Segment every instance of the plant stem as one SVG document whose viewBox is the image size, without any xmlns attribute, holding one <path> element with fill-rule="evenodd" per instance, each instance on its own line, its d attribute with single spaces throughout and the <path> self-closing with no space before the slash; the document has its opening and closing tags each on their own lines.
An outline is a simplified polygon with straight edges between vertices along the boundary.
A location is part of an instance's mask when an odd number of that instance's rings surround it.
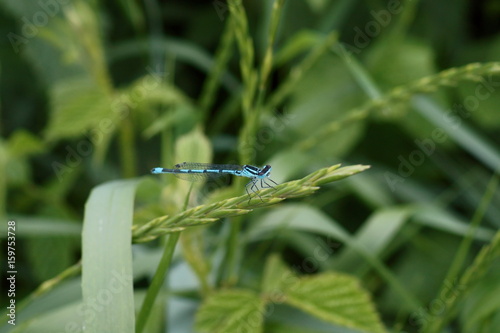
<svg viewBox="0 0 500 333">
<path fill-rule="evenodd" d="M 240 234 L 241 226 L 242 222 L 240 217 L 235 217 L 230 226 L 230 234 L 228 239 L 228 243 L 226 257 L 226 278 L 223 285 L 233 285 L 237 283 L 238 277 L 237 271 L 238 259 L 238 252 L 240 249 Z"/>
<path fill-rule="evenodd" d="M 164 252 L 157 270 L 154 276 L 138 315 L 136 325 L 136 332 L 139 333 L 143 332 L 146 323 L 157 296 L 165 279 L 167 273 L 170 266 L 176 245 L 180 235 L 180 232 L 170 233 L 164 251 Z"/>
<path fill-rule="evenodd" d="M 466 259 L 466 257 L 472 243 L 473 237 L 479 226 L 498 187 L 499 179 L 498 174 L 494 174 L 487 187 L 479 206 L 475 212 L 470 225 L 467 235 L 462 241 L 458 250 L 445 278 L 440 290 L 437 295 L 441 295 L 450 294 L 450 284 L 455 281 Z M 450 320 L 451 316 L 459 298 L 463 296 L 464 292 L 470 289 L 470 284 L 465 284 L 467 274 L 464 274 L 459 283 L 452 295 L 457 295 L 446 299 L 446 303 L 445 312 L 438 316 L 427 314 L 431 319 L 422 332 L 428 333 L 441 332 L 446 323 Z"/>
</svg>

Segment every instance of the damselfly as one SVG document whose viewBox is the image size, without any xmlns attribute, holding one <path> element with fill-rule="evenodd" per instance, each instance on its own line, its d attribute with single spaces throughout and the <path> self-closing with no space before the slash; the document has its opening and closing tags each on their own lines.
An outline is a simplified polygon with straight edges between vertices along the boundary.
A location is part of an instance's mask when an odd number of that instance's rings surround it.
<svg viewBox="0 0 500 333">
<path fill-rule="evenodd" d="M 218 164 L 202 163 L 195 163 L 185 162 L 180 164 L 176 164 L 173 169 L 157 167 L 151 170 L 151 174 L 163 174 L 161 173 L 173 174 L 179 178 L 193 181 L 217 177 L 225 175 L 232 175 L 250 178 L 250 182 L 246 184 L 245 188 L 250 200 L 250 194 L 249 189 L 262 199 L 255 190 L 259 190 L 257 186 L 259 180 L 261 188 L 275 188 L 265 181 L 268 180 L 277 186 L 278 184 L 269 178 L 271 170 L 271 165 L 266 165 L 261 168 L 249 165 Z"/>
</svg>

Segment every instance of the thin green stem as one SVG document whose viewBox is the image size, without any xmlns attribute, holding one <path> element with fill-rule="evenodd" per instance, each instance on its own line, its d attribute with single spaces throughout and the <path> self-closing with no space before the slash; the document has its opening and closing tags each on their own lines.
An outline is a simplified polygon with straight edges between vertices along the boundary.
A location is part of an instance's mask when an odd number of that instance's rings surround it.
<svg viewBox="0 0 500 333">
<path fill-rule="evenodd" d="M 295 87 L 305 74 L 317 61 L 323 55 L 338 41 L 338 35 L 336 32 L 332 32 L 323 38 L 323 42 L 313 48 L 300 63 L 291 70 L 289 75 L 286 79 L 273 93 L 268 99 L 265 109 L 269 109 L 272 110 L 282 103 L 293 91 Z"/>
<path fill-rule="evenodd" d="M 201 287 L 201 294 L 204 296 L 208 295 L 212 289 L 208 280 L 210 272 L 210 262 L 205 253 L 205 250 L 203 242 L 203 229 L 197 228 L 192 230 L 188 230 L 182 234 L 180 239 L 182 247 L 182 253 L 184 258 L 191 268 L 197 277 Z"/>
<path fill-rule="evenodd" d="M 470 225 L 467 235 L 462 241 L 446 276 L 439 292 L 437 295 L 449 294 L 449 287 L 451 281 L 455 281 L 465 261 L 473 240 L 473 237 L 479 226 L 497 190 L 499 181 L 499 174 L 494 174 L 487 187 L 479 206 L 475 212 Z M 430 333 L 437 332 L 441 332 L 445 324 L 449 321 L 461 293 L 452 293 L 452 295 L 457 295 L 446 300 L 447 304 L 445 313 L 439 316 L 434 316 L 428 315 L 431 319 L 428 325 L 425 327 L 423 332 Z M 461 286 L 462 290 L 466 290 L 465 286 Z"/>
<path fill-rule="evenodd" d="M 273 6 L 271 19 L 269 27 L 267 47 L 265 53 L 262 63 L 261 68 L 259 79 L 258 95 L 256 103 L 256 112 L 260 114 L 262 109 L 261 107 L 264 97 L 269 76 L 272 68 L 273 62 L 273 48 L 277 33 L 279 23 L 284 2 L 284 0 L 275 0 Z"/>
<path fill-rule="evenodd" d="M 157 296 L 162 286 L 171 263 L 175 248 L 181 232 L 176 232 L 169 235 L 164 251 L 164 252 L 157 270 L 154 276 L 138 315 L 136 325 L 136 333 L 142 333 L 147 322 L 148 318 Z"/>
<path fill-rule="evenodd" d="M 339 30 L 343 26 L 345 21 L 351 17 L 351 13 L 350 13 L 357 4 L 358 0 L 340 0 L 338 1 L 332 1 L 330 4 L 330 8 L 326 10 L 327 12 L 320 20 L 318 26 L 318 30 L 326 33 L 335 30 Z"/>
<path fill-rule="evenodd" d="M 242 101 L 242 109 L 244 117 L 247 121 L 251 114 L 253 101 L 255 93 L 257 81 L 257 74 L 254 68 L 254 48 L 252 39 L 251 39 L 248 27 L 248 22 L 245 10 L 240 0 L 229 0 L 228 4 L 232 19 L 232 27 L 234 30 L 240 54 L 240 69 L 244 85 L 244 91 Z"/>
<path fill-rule="evenodd" d="M 345 48 L 342 44 L 338 44 L 340 50 L 334 50 L 335 53 L 339 55 L 346 65 L 351 72 L 352 75 L 359 85 L 372 100 L 375 100 L 380 98 L 384 95 L 371 77 L 368 72 L 355 57 L 345 50 Z"/>
<path fill-rule="evenodd" d="M 230 234 L 228 240 L 225 264 L 225 269 L 226 277 L 222 283 L 224 286 L 229 285 L 235 285 L 238 280 L 238 254 L 241 248 L 240 241 L 240 234 L 242 223 L 241 217 L 235 217 L 231 223 L 230 228 Z"/>
<path fill-rule="evenodd" d="M 206 80 L 205 80 L 200 98 L 199 106 L 202 114 L 202 124 L 206 118 L 207 120 L 210 109 L 215 101 L 216 91 L 219 85 L 219 83 L 224 72 L 228 65 L 229 60 L 233 50 L 232 46 L 234 41 L 234 35 L 232 17 L 230 16 L 228 20 L 222 36 L 221 41 L 216 54 L 215 62 Z"/>
<path fill-rule="evenodd" d="M 481 80 L 484 75 L 498 75 L 500 72 L 500 62 L 491 62 L 489 63 L 474 63 L 461 67 L 448 69 L 437 74 L 422 78 L 408 84 L 396 87 L 384 94 L 381 98 L 374 100 L 370 100 L 360 107 L 354 109 L 341 119 L 338 119 L 326 124 L 302 142 L 298 143 L 299 149 L 303 150 L 307 150 L 316 145 L 327 137 L 329 137 L 341 129 L 347 124 L 354 121 L 360 121 L 372 115 L 379 115 L 385 117 L 395 115 L 391 110 L 391 105 L 404 102 L 407 103 L 414 95 L 422 93 L 432 92 L 443 86 L 452 86 L 457 84 L 461 81 L 470 80 Z M 489 165 L 500 165 L 497 163 L 489 164 L 492 160 L 496 159 L 496 155 L 486 144 L 481 145 L 487 148 L 481 150 L 481 157 L 489 157 L 489 160 L 483 160 L 483 162 Z M 464 140 L 465 135 L 457 135 L 456 140 L 463 142 L 463 146 L 471 146 L 469 139 L 474 139 L 474 146 L 481 147 L 476 144 L 476 139 L 470 135 Z M 422 110 L 435 108 L 432 104 L 424 99 L 414 99 L 413 104 L 417 101 L 425 106 Z M 436 118 L 442 118 L 442 116 L 434 110 L 427 115 Z M 460 130 L 464 125 L 462 124 L 456 131 L 448 133 L 452 135 Z M 442 127 L 446 128 L 445 124 L 438 124 Z M 366 84 L 360 87 L 367 88 Z M 440 123 L 446 123 L 444 120 Z M 473 154 L 478 153 L 475 150 Z"/>
</svg>

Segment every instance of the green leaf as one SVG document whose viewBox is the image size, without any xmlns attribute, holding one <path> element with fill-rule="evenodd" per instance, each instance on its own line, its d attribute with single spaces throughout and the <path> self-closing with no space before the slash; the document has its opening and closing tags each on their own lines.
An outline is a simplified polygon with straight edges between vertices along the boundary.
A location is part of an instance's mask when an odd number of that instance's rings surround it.
<svg viewBox="0 0 500 333">
<path fill-rule="evenodd" d="M 311 232 L 329 236 L 342 241 L 348 241 L 349 236 L 339 223 L 335 221 L 319 210 L 306 204 L 284 204 L 276 208 L 265 215 L 256 223 L 252 225 L 247 235 L 248 239 L 255 240 L 267 237 L 274 234 L 275 230 L 286 228 L 290 230 L 297 230 L 303 232 Z"/>
<path fill-rule="evenodd" d="M 134 192 L 139 183 L 137 180 L 109 182 L 99 186 L 92 191 L 86 204 L 82 242 L 82 278 L 83 310 L 86 329 L 90 332 L 133 332 L 135 315 L 133 293 L 131 234 L 134 200 Z M 97 302 L 98 308 L 91 306 Z"/>
<path fill-rule="evenodd" d="M 289 273 L 291 273 L 289 269 L 277 254 L 272 254 L 267 260 L 263 275 L 262 288 L 262 292 L 272 294 L 269 296 L 280 296 L 274 294 L 279 291 L 284 279 Z"/>
<path fill-rule="evenodd" d="M 298 142 L 307 140 L 310 136 L 327 123 L 340 119 L 345 116 L 365 98 L 362 94 L 356 82 L 352 80 L 352 75 L 346 67 L 334 56 L 328 54 L 321 57 L 303 76 L 294 88 L 287 112 L 290 120 L 286 127 L 296 132 Z M 343 124 L 335 134 L 324 137 L 314 145 L 307 150 L 313 160 L 321 156 L 341 156 L 350 150 L 360 139 L 363 132 L 364 119 L 358 119 L 348 124 Z"/>
<path fill-rule="evenodd" d="M 367 292 L 361 287 L 359 281 L 355 278 L 348 275 L 336 273 L 326 273 L 321 275 L 302 277 L 289 284 L 285 292 L 285 302 L 302 310 L 310 314 L 333 324 L 339 325 L 372 333 L 386 332 L 384 327 Z"/>
<path fill-rule="evenodd" d="M 244 332 L 248 333 L 257 332 L 262 332 L 263 324 L 264 302 L 258 295 L 251 291 L 243 290 L 224 290 L 218 292 L 207 298 L 197 313 L 196 322 L 196 330 L 199 332 Z"/>
<path fill-rule="evenodd" d="M 477 131 L 458 119 L 449 120 L 448 111 L 430 98 L 423 96 L 417 96 L 412 99 L 412 104 L 416 111 L 418 112 L 435 126 L 443 130 L 457 144 L 493 171 L 496 172 L 500 163 L 500 154 L 494 143 L 489 140 L 481 133 Z M 495 66 L 497 71 L 500 69 L 500 66 Z"/>
<path fill-rule="evenodd" d="M 200 127 L 196 127 L 191 131 L 182 136 L 176 141 L 175 148 L 175 155 L 174 160 L 168 160 L 175 163 L 190 162 L 211 162 L 212 158 L 212 147 L 209 139 L 205 136 Z M 178 181 L 175 190 L 175 195 L 172 195 L 171 199 L 177 202 L 177 206 L 182 206 L 187 195 L 190 193 L 196 194 L 203 185 L 203 182 Z M 173 180 L 171 175 L 165 175 L 169 178 L 169 182 Z M 170 167 L 174 165 L 168 165 L 165 167 Z"/>
<path fill-rule="evenodd" d="M 28 156 L 32 154 L 41 153 L 44 151 L 44 145 L 40 139 L 29 132 L 21 129 L 20 130 L 16 130 L 8 140 L 7 147 L 10 157 L 23 157 Z"/>
<path fill-rule="evenodd" d="M 175 154 L 177 163 L 186 162 L 210 162 L 212 159 L 212 147 L 209 140 L 203 133 L 200 127 L 199 127 L 179 138 L 176 143 L 175 150 Z"/>
<path fill-rule="evenodd" d="M 205 252 L 206 245 L 204 241 L 203 233 L 201 228 L 197 228 L 195 229 L 187 230 L 182 233 L 180 239 L 182 246 L 182 253 L 184 258 L 189 264 L 196 275 L 201 285 L 203 293 L 207 293 L 209 290 L 208 278 L 211 270 L 211 262 Z"/>
<path fill-rule="evenodd" d="M 498 296 L 500 293 L 500 277 L 499 270 L 500 266 L 497 262 L 490 271 L 489 275 L 480 283 L 469 293 L 464 306 L 461 310 L 462 313 L 464 332 L 483 332 L 480 327 L 489 321 L 491 327 L 499 327 L 497 326 L 492 326 L 493 318 L 500 316 L 500 299 Z M 491 332 L 495 332 L 494 328 Z"/>
<path fill-rule="evenodd" d="M 5 154 L 3 157 L 6 164 L 4 175 L 10 185 L 19 185 L 28 183 L 31 176 L 31 169 L 27 157 L 34 154 L 41 153 L 45 150 L 45 147 L 41 140 L 29 132 L 24 130 L 16 130 L 5 143 L 3 154 Z"/>
<path fill-rule="evenodd" d="M 469 222 L 451 213 L 431 205 L 423 205 L 417 207 L 413 220 L 414 222 L 452 234 L 462 236 L 466 236 L 469 230 L 470 226 Z M 495 236 L 495 230 L 484 227 L 478 227 L 473 237 L 475 239 L 485 241 L 489 241 Z"/>
<path fill-rule="evenodd" d="M 291 37 L 286 43 L 278 52 L 275 56 L 274 60 L 275 66 L 280 66 L 288 62 L 299 54 L 308 50 L 321 41 L 321 35 L 314 31 L 308 30 L 300 31 Z"/>
<path fill-rule="evenodd" d="M 81 136 L 86 131 L 94 128 L 102 131 L 104 127 L 109 128 L 116 120 L 116 115 L 112 115 L 111 102 L 105 92 L 90 79 L 80 77 L 71 79 L 62 80 L 55 84 L 51 91 L 51 105 L 52 112 L 46 134 L 47 139 L 54 140 L 64 138 Z"/>
<path fill-rule="evenodd" d="M 46 299 L 44 306 L 37 304 L 35 305 L 39 310 L 38 314 L 42 313 L 42 314 L 14 326 L 9 332 L 14 333 L 44 333 L 63 332 L 70 327 L 71 331 L 81 333 L 82 332 L 81 327 L 83 326 L 81 313 L 82 307 L 81 302 L 69 302 L 60 307 L 52 308 L 47 304 L 49 303 Z M 46 310 L 48 306 L 50 310 Z"/>
<path fill-rule="evenodd" d="M 378 44 L 370 51 L 368 62 L 372 73 L 378 84 L 384 87 L 391 87 L 409 82 L 435 73 L 434 54 L 432 49 L 429 45 L 416 40 L 406 39 L 399 43 L 393 43 L 390 41 L 384 41 Z M 387 61 L 389 56 L 392 61 Z"/>
<path fill-rule="evenodd" d="M 404 207 L 391 206 L 394 208 L 386 208 L 380 209 L 370 216 L 360 229 L 356 233 L 355 239 L 357 243 L 361 245 L 370 253 L 378 257 L 383 252 L 394 239 L 396 235 L 412 215 L 414 212 L 414 207 L 410 206 Z M 354 268 L 359 268 L 362 263 L 362 258 L 351 248 L 347 248 L 335 260 L 335 267 L 343 267 L 342 271 L 345 271 L 347 267 Z"/>
</svg>

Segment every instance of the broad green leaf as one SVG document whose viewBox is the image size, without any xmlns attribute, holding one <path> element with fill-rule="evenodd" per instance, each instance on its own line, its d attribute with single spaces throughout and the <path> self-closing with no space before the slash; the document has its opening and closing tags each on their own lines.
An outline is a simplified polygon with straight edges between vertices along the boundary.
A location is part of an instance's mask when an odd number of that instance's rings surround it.
<svg viewBox="0 0 500 333">
<path fill-rule="evenodd" d="M 423 225 L 426 226 L 461 236 L 465 236 L 468 234 L 470 227 L 469 223 L 456 215 L 431 205 L 424 205 L 419 207 L 415 212 L 414 221 Z M 485 241 L 490 241 L 495 234 L 494 230 L 484 227 L 478 227 L 473 237 L 475 239 Z"/>
<path fill-rule="evenodd" d="M 84 333 L 81 312 L 82 308 L 82 304 L 79 300 L 78 302 L 69 303 L 62 306 L 46 312 L 42 315 L 34 318 L 20 325 L 15 326 L 11 333 L 46 333 L 63 332 L 67 330 L 70 330 L 75 333 Z M 94 332 L 100 332 L 98 329 Z M 91 332 L 87 330 L 86 332 Z"/>
<path fill-rule="evenodd" d="M 14 186 L 19 185 L 25 185 L 29 183 L 31 178 L 31 170 L 29 162 L 26 158 L 7 158 L 5 162 L 5 171 L 3 174 L 6 180 L 9 184 Z"/>
<path fill-rule="evenodd" d="M 271 297 L 281 295 L 275 295 L 275 293 L 279 293 L 281 289 L 281 285 L 283 282 L 284 278 L 290 271 L 284 263 L 277 254 L 275 254 L 270 256 L 267 260 L 264 271 L 261 291 L 265 293 L 269 293 Z"/>
<path fill-rule="evenodd" d="M 247 234 L 248 239 L 255 240 L 273 235 L 273 231 L 288 228 L 305 232 L 311 232 L 326 235 L 342 241 L 348 241 L 349 235 L 345 232 L 341 226 L 328 216 L 319 210 L 306 204 L 283 204 L 262 217 L 257 223 L 252 224 L 251 228 Z"/>
<path fill-rule="evenodd" d="M 205 136 L 200 127 L 196 127 L 190 132 L 182 136 L 176 141 L 175 150 L 175 163 L 190 162 L 211 162 L 212 158 L 212 147 L 207 137 Z M 175 189 L 176 192 L 175 197 L 180 207 L 184 201 L 191 188 L 199 189 L 204 184 L 201 182 L 191 182 L 182 180 L 177 183 L 178 188 Z M 167 175 L 167 177 L 172 177 L 171 175 Z M 196 194 L 196 191 L 192 192 Z"/>
<path fill-rule="evenodd" d="M 140 78 L 131 84 L 131 86 L 124 91 L 122 99 L 127 102 L 130 102 L 132 107 L 139 107 L 142 105 L 147 105 L 153 103 L 160 103 L 163 105 L 174 105 L 189 104 L 189 99 L 179 90 L 174 86 L 165 83 L 163 73 L 151 73 Z"/>
<path fill-rule="evenodd" d="M 182 253 L 184 258 L 189 264 L 191 268 L 197 276 L 201 286 L 202 292 L 208 292 L 209 287 L 207 282 L 211 267 L 209 258 L 205 253 L 206 244 L 205 244 L 203 236 L 203 229 L 199 228 L 193 228 L 193 229 L 184 231 L 181 235 L 180 239 L 182 246 Z"/>
<path fill-rule="evenodd" d="M 286 286 L 285 295 L 285 302 L 302 310 L 312 315 L 331 323 L 372 333 L 386 332 L 386 331 L 367 292 L 361 287 L 359 281 L 355 278 L 348 275 L 336 273 L 326 273 L 314 276 L 301 277 Z"/>
<path fill-rule="evenodd" d="M 172 128 L 179 128 L 179 126 L 187 128 L 194 127 L 194 125 L 198 120 L 193 108 L 186 104 L 176 105 L 169 109 L 168 111 L 161 114 L 144 130 L 143 135 L 146 140 L 158 134 L 167 129 Z"/>
<path fill-rule="evenodd" d="M 283 150 L 275 154 L 269 162 L 268 164 L 272 165 L 272 179 L 279 183 L 283 182 L 290 179 L 295 175 L 303 171 L 306 167 L 310 165 L 311 159 L 310 155 L 304 152 L 298 151 L 294 149 L 283 149 Z"/>
<path fill-rule="evenodd" d="M 86 204 L 82 242 L 82 278 L 83 310 L 86 329 L 90 332 L 133 332 L 135 326 L 134 321 L 135 315 L 133 293 L 131 234 L 134 200 L 134 192 L 139 183 L 138 180 L 108 182 L 99 186 L 92 191 Z M 99 308 L 92 307 L 97 302 Z"/>
<path fill-rule="evenodd" d="M 395 42 L 388 40 L 375 44 L 375 48 L 371 49 L 369 60 L 368 60 L 370 71 L 380 88 L 384 90 L 393 88 L 398 86 L 436 73 L 434 58 L 435 58 L 434 52 L 429 45 L 416 40 L 405 39 L 400 42 Z M 403 117 L 400 118 L 401 124 L 417 137 L 426 136 L 435 128 L 413 112 L 408 111 L 408 104 L 394 102 L 390 105 L 391 113 L 405 112 Z M 437 97 L 438 93 L 433 95 Z"/>
<path fill-rule="evenodd" d="M 175 151 L 176 163 L 189 162 L 212 162 L 212 147 L 210 142 L 207 137 L 206 137 L 199 126 L 192 131 L 180 137 L 176 142 Z"/>
<path fill-rule="evenodd" d="M 500 163 L 500 154 L 494 144 L 483 135 L 469 127 L 466 123 L 457 119 L 449 119 L 448 111 L 430 98 L 423 96 L 415 96 L 411 101 L 413 108 L 435 126 L 445 131 L 445 138 L 449 138 L 485 165 L 489 167 L 493 172 L 496 172 Z"/>
<path fill-rule="evenodd" d="M 197 45 L 192 42 L 188 42 L 184 40 L 169 38 L 144 38 L 142 39 L 130 40 L 112 45 L 109 49 L 109 61 L 114 62 L 118 60 L 126 59 L 139 56 L 150 52 L 152 48 L 156 51 L 160 51 L 174 58 L 179 62 L 184 62 L 193 66 L 204 72 L 209 72 L 214 65 L 214 61 L 211 55 Z M 228 91 L 237 91 L 239 86 L 238 80 L 228 71 L 222 76 L 221 81 Z"/>
<path fill-rule="evenodd" d="M 102 89 L 89 79 L 80 77 L 77 78 L 61 80 L 52 87 L 51 94 L 51 105 L 52 111 L 49 123 L 46 132 L 47 139 L 52 140 L 57 140 L 62 138 L 77 137 L 84 135 L 88 129 L 100 132 L 104 131 L 114 125 L 116 126 L 116 116 L 111 107 L 111 101 Z"/>
<path fill-rule="evenodd" d="M 262 332 L 264 311 L 264 301 L 258 295 L 251 291 L 243 290 L 223 290 L 213 294 L 207 298 L 198 311 L 196 318 L 196 328 L 197 332 L 244 332 L 248 333 L 257 332 Z"/>
<path fill-rule="evenodd" d="M 354 237 L 357 243 L 364 247 L 365 250 L 375 256 L 379 256 L 384 249 L 392 242 L 396 234 L 412 215 L 414 211 L 414 207 L 394 207 L 392 208 L 380 209 L 371 216 L 368 219 L 358 231 Z M 340 267 L 347 268 L 345 267 L 355 268 L 362 264 L 363 260 L 352 248 L 346 248 L 335 261 L 336 268 Z"/>
<path fill-rule="evenodd" d="M 271 304 L 265 312 L 270 314 L 269 318 L 266 317 L 265 328 L 264 326 L 265 332 L 280 333 L 357 333 L 361 333 L 361 331 L 356 329 L 348 328 L 344 326 L 335 325 L 313 316 L 292 306 L 284 304 L 277 304 L 274 308 Z"/>
<path fill-rule="evenodd" d="M 24 157 L 29 155 L 43 152 L 45 148 L 44 145 L 40 139 L 26 130 L 21 129 L 14 132 L 7 142 L 7 147 L 10 157 Z"/>
<path fill-rule="evenodd" d="M 416 40 L 406 39 L 399 43 L 394 43 L 389 40 L 385 40 L 379 43 L 373 48 L 369 54 L 368 61 L 369 66 L 374 77 L 382 87 L 393 87 L 435 73 L 434 56 L 433 50 L 429 45 Z M 387 61 L 389 56 L 391 61 Z"/>
<path fill-rule="evenodd" d="M 5 164 L 5 172 L 2 173 L 10 185 L 19 185 L 28 183 L 31 176 L 31 169 L 27 157 L 34 154 L 41 153 L 45 150 L 44 145 L 41 140 L 29 132 L 24 130 L 16 130 L 9 138 L 9 139 L 2 143 L 3 145 L 2 159 Z"/>
<path fill-rule="evenodd" d="M 248 240 L 258 240 L 264 238 L 272 237 L 278 231 L 283 228 L 287 228 L 304 232 L 312 232 L 324 235 L 330 239 L 342 241 L 348 246 L 352 248 L 384 278 L 399 295 L 410 308 L 417 309 L 420 305 L 416 298 L 412 295 L 378 258 L 366 250 L 362 245 L 357 243 L 343 228 L 340 224 L 329 217 L 322 212 L 312 207 L 305 205 L 294 204 L 292 205 L 283 205 L 263 217 L 259 222 L 254 224 L 247 234 Z"/>
<path fill-rule="evenodd" d="M 351 74 L 337 58 L 331 55 L 325 55 L 319 59 L 297 84 L 293 92 L 288 112 L 290 120 L 288 128 L 296 132 L 297 140 L 304 141 L 310 137 L 311 133 L 315 133 L 327 123 L 344 117 L 348 112 L 356 107 L 364 98 L 357 84 L 353 80 Z M 324 138 L 309 151 L 312 160 L 325 157 L 340 156 L 350 150 L 358 141 L 363 131 L 363 119 L 343 126 L 335 134 Z"/>
</svg>

